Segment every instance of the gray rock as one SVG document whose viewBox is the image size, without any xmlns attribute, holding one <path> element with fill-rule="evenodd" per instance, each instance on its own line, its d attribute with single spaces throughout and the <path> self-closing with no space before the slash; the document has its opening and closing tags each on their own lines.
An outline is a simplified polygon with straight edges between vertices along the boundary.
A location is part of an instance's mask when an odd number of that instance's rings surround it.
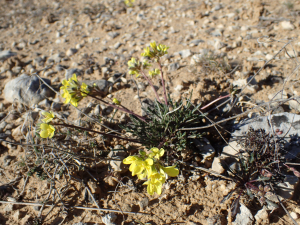
<svg viewBox="0 0 300 225">
<path fill-rule="evenodd" d="M 4 212 L 8 213 L 9 212 L 13 211 L 13 204 L 7 204 L 4 209 Z"/>
<path fill-rule="evenodd" d="M 210 143 L 206 138 L 202 138 L 201 140 L 195 139 L 193 139 L 193 141 L 196 147 L 201 154 L 203 158 L 204 159 L 200 162 L 204 163 L 207 168 L 211 166 L 212 161 L 215 154 L 215 150 Z"/>
<path fill-rule="evenodd" d="M 121 47 L 122 43 L 118 42 L 115 44 L 114 45 L 114 49 L 119 49 L 117 48 Z"/>
<path fill-rule="evenodd" d="M 275 134 L 280 138 L 285 136 L 285 145 L 284 147 L 287 152 L 285 158 L 289 159 L 293 159 L 300 153 L 299 144 L 299 138 L 290 138 L 299 136 L 300 122 L 300 115 L 284 112 L 286 113 L 282 113 L 270 115 L 270 119 L 268 116 L 255 118 L 251 119 L 248 119 L 241 121 L 233 127 L 234 131 L 232 134 L 232 137 L 244 136 L 251 126 L 256 130 L 259 129 L 264 129 L 268 133 L 272 134 L 273 131 L 280 130 Z M 272 128 L 268 125 L 272 123 Z"/>
<path fill-rule="evenodd" d="M 184 49 L 186 50 L 182 50 L 178 52 L 177 53 L 178 54 L 182 57 L 180 58 L 186 58 L 192 55 L 192 53 L 190 49 Z M 176 55 L 176 52 L 175 54 L 173 55 Z"/>
<path fill-rule="evenodd" d="M 112 84 L 111 82 L 104 80 L 84 80 L 86 81 L 82 81 L 85 83 L 86 83 L 86 84 L 91 86 L 96 85 L 99 91 L 99 95 L 103 97 L 107 95 L 108 93 L 109 88 Z"/>
<path fill-rule="evenodd" d="M 217 11 L 223 8 L 223 5 L 221 4 L 219 4 L 215 6 L 214 10 Z"/>
<path fill-rule="evenodd" d="M 81 76 L 83 75 L 83 71 L 79 69 L 75 68 L 70 68 L 72 69 L 67 69 L 65 72 L 65 78 L 66 80 L 70 79 L 73 75 L 74 74 L 75 74 L 78 76 L 76 77 Z"/>
<path fill-rule="evenodd" d="M 75 52 L 76 54 L 78 50 L 75 48 L 71 48 L 67 50 L 66 55 L 69 57 L 75 54 Z"/>
<path fill-rule="evenodd" d="M 120 33 L 119 32 L 111 31 L 112 32 L 108 32 L 107 35 L 112 39 L 113 39 L 120 35 Z"/>
<path fill-rule="evenodd" d="M 197 46 L 201 43 L 204 43 L 205 41 L 200 39 L 196 39 L 196 40 L 189 41 L 191 42 L 188 44 L 192 45 L 191 44 L 195 46 Z"/>
<path fill-rule="evenodd" d="M 5 128 L 7 126 L 7 122 L 4 121 L 0 123 L 0 132 L 2 132 Z"/>
<path fill-rule="evenodd" d="M 4 61 L 9 58 L 17 55 L 17 53 L 13 52 L 12 52 L 9 50 L 3 50 L 5 51 L 0 51 L 0 61 Z"/>
<path fill-rule="evenodd" d="M 51 104 L 51 108 L 53 111 L 57 111 L 61 110 L 61 103 L 54 102 Z"/>
<path fill-rule="evenodd" d="M 180 67 L 179 63 L 173 63 L 169 65 L 168 70 L 170 72 L 172 72 L 178 70 Z"/>
<path fill-rule="evenodd" d="M 212 217 L 206 219 L 207 225 L 222 225 L 221 217 L 220 215 L 216 215 Z"/>
<path fill-rule="evenodd" d="M 121 147 L 122 146 L 117 145 L 108 155 L 109 158 L 111 159 L 109 163 L 114 172 L 121 172 L 123 173 L 128 171 L 128 167 L 123 164 L 123 160 L 127 154 L 126 153 Z"/>
<path fill-rule="evenodd" d="M 66 55 L 65 54 L 61 52 L 62 53 L 57 53 L 50 56 L 47 61 L 49 63 L 54 63 L 52 62 L 59 63 L 60 63 L 62 58 Z"/>
<path fill-rule="evenodd" d="M 106 215 L 102 217 L 102 222 L 106 225 L 115 225 L 114 221 L 118 218 L 117 217 L 112 211 L 112 213 L 106 214 Z"/>
<path fill-rule="evenodd" d="M 42 82 L 35 76 L 29 76 L 26 74 L 22 74 L 22 75 L 10 81 L 5 85 L 4 92 L 4 96 L 5 100 L 9 102 L 13 102 L 17 100 L 21 103 L 31 106 L 32 104 L 36 104 L 48 97 L 52 97 L 56 94 L 50 89 Z M 52 83 L 49 79 L 43 79 L 44 82 L 49 85 Z"/>
<path fill-rule="evenodd" d="M 290 175 L 286 175 L 286 176 L 283 183 L 279 183 L 277 186 L 278 189 L 277 194 L 282 197 L 286 199 L 290 199 L 292 196 L 295 190 L 296 184 L 297 186 L 298 178 L 296 176 Z"/>
<path fill-rule="evenodd" d="M 264 208 L 258 211 L 254 217 L 255 217 L 256 223 L 257 224 L 269 224 L 269 218 L 268 213 L 265 207 Z"/>
<path fill-rule="evenodd" d="M 89 225 L 86 223 L 80 222 L 79 223 L 75 223 L 72 225 Z"/>
<path fill-rule="evenodd" d="M 252 225 L 254 221 L 254 218 L 252 214 L 251 215 L 251 211 L 244 205 L 242 203 L 240 207 L 240 211 L 236 216 L 236 218 L 234 222 L 231 223 L 234 225 Z"/>
<path fill-rule="evenodd" d="M 4 109 L 4 104 L 2 103 L 0 103 L 0 112 L 4 111 L 5 107 Z"/>
</svg>

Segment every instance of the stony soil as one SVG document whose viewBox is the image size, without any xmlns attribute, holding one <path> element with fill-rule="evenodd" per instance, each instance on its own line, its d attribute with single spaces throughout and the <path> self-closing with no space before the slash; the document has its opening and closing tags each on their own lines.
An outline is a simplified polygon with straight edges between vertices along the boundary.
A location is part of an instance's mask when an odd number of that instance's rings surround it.
<svg viewBox="0 0 300 225">
<path fill-rule="evenodd" d="M 205 105 L 222 95 L 228 94 L 232 83 L 241 86 L 262 67 L 267 60 L 273 60 L 255 76 L 255 82 L 243 91 L 244 95 L 239 99 L 243 104 L 239 105 L 238 113 L 254 105 L 269 101 L 277 93 L 276 100 L 299 95 L 298 75 L 292 71 L 298 66 L 297 56 L 300 52 L 299 30 L 300 8 L 299 1 L 260 0 L 246 1 L 234 0 L 214 1 L 186 0 L 150 1 L 136 0 L 133 7 L 128 7 L 121 1 L 115 0 L 91 1 L 69 1 L 7 0 L 0 2 L 0 50 L 11 50 L 16 56 L 0 61 L 0 133 L 10 136 L 5 141 L 24 142 L 26 133 L 20 131 L 20 127 L 26 122 L 30 111 L 39 111 L 30 105 L 26 107 L 6 100 L 3 91 L 6 83 L 24 73 L 31 75 L 37 73 L 40 77 L 50 79 L 52 87 L 57 90 L 65 75 L 67 69 L 76 68 L 82 70 L 81 80 L 97 80 L 102 79 L 114 81 L 114 74 L 127 72 L 127 62 L 132 57 L 140 57 L 140 53 L 153 41 L 169 46 L 169 54 L 163 58 L 164 71 L 168 91 L 175 100 L 186 97 L 193 90 L 192 102 L 196 104 L 201 102 Z M 71 173 L 73 177 L 63 195 L 65 210 L 58 206 L 47 214 L 50 207 L 44 209 L 41 215 L 46 218 L 42 224 L 104 224 L 102 218 L 106 213 L 84 209 L 72 209 L 73 206 L 97 208 L 91 199 L 86 200 L 84 194 L 84 185 L 79 181 L 85 178 L 100 207 L 144 214 L 117 214 L 115 224 L 225 224 L 231 224 L 230 206 L 235 197 L 222 201 L 232 188 L 233 184 L 186 166 L 179 177 L 168 180 L 161 195 L 148 196 L 145 187 L 128 173 L 110 172 L 106 160 L 99 160 L 93 164 L 94 171 L 91 177 L 83 171 Z M 41 202 L 47 197 L 51 184 L 34 176 L 26 178 L 27 168 L 19 165 L 25 157 L 26 147 L 1 142 L 0 147 L 0 181 L 2 185 L 12 182 L 14 188 L 6 199 L 18 197 L 17 202 Z M 122 80 L 116 82 L 105 99 L 109 101 L 116 96 L 125 106 L 140 114 L 142 113 L 139 99 L 154 98 L 152 90 L 146 81 L 126 74 Z M 3 224 L 30 224 L 39 215 L 39 207 L 20 205 L 0 204 L 0 219 Z M 61 104 L 63 100 L 58 94 L 41 103 L 36 108 L 50 110 L 66 115 L 68 120 L 77 122 L 81 117 L 74 108 Z M 269 217 L 259 224 L 292 224 L 291 219 L 280 209 L 269 213 Z M 98 107 L 97 102 L 84 99 L 77 108 L 83 109 L 88 105 L 92 109 L 90 115 L 95 115 L 100 110 L 101 115 L 110 118 L 112 113 L 110 108 Z M 225 144 L 217 132 L 213 129 L 207 131 L 206 137 L 219 152 Z M 277 107 L 275 111 L 298 113 L 300 108 L 297 102 L 289 101 Z M 234 115 L 234 111 L 226 114 L 224 107 L 210 113 L 211 119 L 218 120 Z M 289 200 L 285 206 L 300 221 L 300 206 Z M 119 145 L 129 145 L 126 141 L 118 142 L 113 140 L 107 145 L 100 145 L 95 151 L 104 151 Z M 159 95 L 163 97 L 163 91 L 158 79 L 154 78 L 153 82 L 157 85 Z M 114 118 L 123 122 L 127 119 L 119 111 Z M 203 166 L 195 157 L 188 162 L 197 166 Z M 254 216 L 260 207 L 248 205 Z M 71 150 L 81 152 L 73 144 L 72 139 L 68 144 Z M 56 190 L 63 187 L 66 183 L 57 183 Z M 86 144 L 88 140 L 80 136 L 82 143 Z M 101 140 L 94 135 L 90 140 Z M 57 102 L 59 106 L 55 107 L 52 102 Z M 30 124 L 36 127 L 36 121 Z M 283 48 L 291 40 L 290 44 Z M 228 141 L 229 135 L 225 135 Z"/>
</svg>

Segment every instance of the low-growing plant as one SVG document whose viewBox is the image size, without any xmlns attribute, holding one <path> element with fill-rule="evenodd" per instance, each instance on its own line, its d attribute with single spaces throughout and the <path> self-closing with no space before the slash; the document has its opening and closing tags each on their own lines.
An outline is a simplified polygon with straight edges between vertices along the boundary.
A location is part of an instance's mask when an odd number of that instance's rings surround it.
<svg viewBox="0 0 300 225">
<path fill-rule="evenodd" d="M 279 207 L 274 201 L 274 196 L 276 193 L 274 188 L 280 183 L 283 183 L 288 171 L 289 166 L 286 165 L 287 161 L 284 155 L 285 153 L 283 141 L 273 136 L 261 129 L 257 130 L 250 128 L 245 137 L 238 138 L 238 142 L 242 148 L 238 154 L 238 161 L 228 166 L 225 162 L 221 163 L 236 183 L 236 189 L 231 193 L 235 192 L 240 193 L 232 205 L 233 215 L 235 215 L 241 194 L 245 194 L 250 197 L 250 200 L 257 199 L 261 205 L 268 205 L 268 207 L 274 209 Z M 291 170 L 296 174 L 300 173 L 293 168 Z"/>
</svg>

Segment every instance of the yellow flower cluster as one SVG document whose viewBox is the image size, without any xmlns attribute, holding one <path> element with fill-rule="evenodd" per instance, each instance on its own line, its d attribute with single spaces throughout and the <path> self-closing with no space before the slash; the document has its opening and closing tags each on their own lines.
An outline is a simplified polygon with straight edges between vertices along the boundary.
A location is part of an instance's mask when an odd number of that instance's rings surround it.
<svg viewBox="0 0 300 225">
<path fill-rule="evenodd" d="M 141 61 L 134 59 L 136 58 L 131 58 L 130 62 L 129 60 L 128 62 L 129 74 L 136 75 L 137 78 L 140 74 L 141 69 L 148 69 L 151 65 L 147 60 L 143 60 L 143 62 L 139 62 Z"/>
<path fill-rule="evenodd" d="M 152 71 L 149 71 L 149 76 L 152 78 L 160 73 L 160 70 L 158 69 L 156 69 Z"/>
<path fill-rule="evenodd" d="M 70 102 L 73 106 L 77 107 L 78 106 L 78 102 L 89 94 L 89 88 L 87 84 L 83 83 L 82 82 L 81 86 L 79 85 L 76 74 L 72 74 L 74 75 L 68 80 L 63 80 L 62 82 L 63 86 L 59 89 L 63 90 L 63 92 L 62 97 L 65 98 L 65 102 L 63 103 L 67 104 Z"/>
<path fill-rule="evenodd" d="M 134 2 L 136 1 L 134 0 L 124 0 L 124 2 L 128 7 L 132 7 Z"/>
<path fill-rule="evenodd" d="M 51 125 L 47 124 L 52 121 L 54 117 L 55 117 L 53 112 L 49 112 L 51 113 L 44 111 L 46 112 L 41 112 L 43 113 L 41 114 L 45 116 L 45 118 L 41 120 L 45 123 L 40 124 L 40 136 L 43 138 L 52 138 L 54 136 L 55 128 Z"/>
<path fill-rule="evenodd" d="M 158 45 L 157 46 L 156 42 L 152 42 L 151 44 L 150 42 L 150 47 L 145 48 L 143 53 L 141 53 L 142 56 L 151 58 L 155 58 L 157 59 L 168 53 L 167 50 L 170 48 L 165 45 L 160 44 Z M 149 48 L 151 47 L 152 49 Z"/>
<path fill-rule="evenodd" d="M 164 167 L 159 160 L 164 154 L 164 149 L 152 148 L 148 155 L 143 151 L 140 152 L 140 156 L 129 156 L 123 160 L 123 164 L 131 164 L 129 168 L 133 176 L 136 175 L 140 179 L 148 178 L 144 185 L 147 185 L 147 192 L 152 196 L 155 192 L 160 195 L 162 191 L 162 186 L 165 182 L 166 178 L 166 175 L 173 177 L 177 176 L 179 174 L 179 170 L 173 166 Z"/>
</svg>

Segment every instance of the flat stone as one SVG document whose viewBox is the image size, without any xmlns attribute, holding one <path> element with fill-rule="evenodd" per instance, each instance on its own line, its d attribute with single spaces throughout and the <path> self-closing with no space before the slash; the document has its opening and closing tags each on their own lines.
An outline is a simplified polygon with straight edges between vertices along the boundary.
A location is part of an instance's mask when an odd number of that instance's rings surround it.
<svg viewBox="0 0 300 225">
<path fill-rule="evenodd" d="M 234 222 L 231 223 L 234 225 L 252 225 L 254 221 L 254 218 L 252 214 L 251 215 L 251 211 L 244 205 L 242 203 L 240 207 L 240 211 L 236 216 L 236 218 Z"/>
</svg>

